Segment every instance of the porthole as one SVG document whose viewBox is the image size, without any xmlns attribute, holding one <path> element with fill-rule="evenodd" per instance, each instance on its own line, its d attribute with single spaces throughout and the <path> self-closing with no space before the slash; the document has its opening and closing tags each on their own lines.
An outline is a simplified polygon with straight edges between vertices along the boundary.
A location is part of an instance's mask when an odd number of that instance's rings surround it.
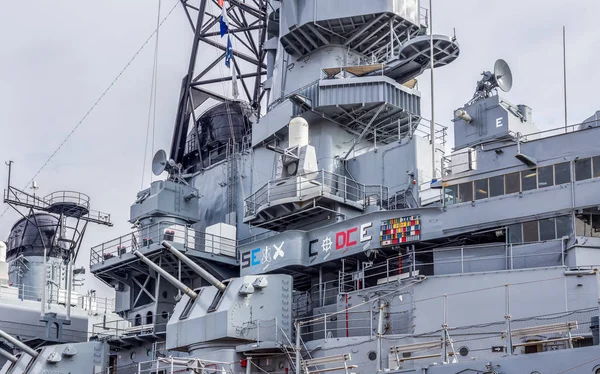
<svg viewBox="0 0 600 374">
<path fill-rule="evenodd" d="M 374 351 L 370 351 L 368 354 L 368 359 L 371 361 L 375 361 L 377 358 L 377 353 Z"/>
<path fill-rule="evenodd" d="M 169 315 L 166 311 L 164 311 L 161 313 L 161 317 L 164 319 L 168 319 Z"/>
<path fill-rule="evenodd" d="M 152 353 L 152 350 L 151 349 L 147 349 L 146 351 L 146 355 L 149 357 L 151 357 Z"/>
<path fill-rule="evenodd" d="M 464 347 L 464 346 L 459 349 L 459 354 L 464 357 L 465 357 L 469 354 L 469 350 L 468 347 Z"/>
<path fill-rule="evenodd" d="M 594 373 L 596 374 L 600 374 L 600 368 L 596 369 Z"/>
<path fill-rule="evenodd" d="M 542 373 L 538 371 L 535 371 L 531 372 L 531 374 L 540 374 Z"/>
<path fill-rule="evenodd" d="M 133 351 L 131 352 L 130 353 L 130 359 L 133 360 L 135 359 L 136 353 L 137 352 Z"/>
<path fill-rule="evenodd" d="M 167 299 L 168 295 L 167 291 L 163 291 L 162 293 L 162 297 L 165 299 Z"/>
</svg>

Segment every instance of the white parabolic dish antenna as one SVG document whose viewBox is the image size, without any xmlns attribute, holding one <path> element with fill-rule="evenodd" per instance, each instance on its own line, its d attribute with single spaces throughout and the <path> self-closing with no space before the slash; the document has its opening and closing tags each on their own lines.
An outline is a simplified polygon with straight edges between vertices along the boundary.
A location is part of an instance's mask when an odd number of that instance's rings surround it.
<svg viewBox="0 0 600 374">
<path fill-rule="evenodd" d="M 502 91 L 507 92 L 512 88 L 513 79 L 511 71 L 509 66 L 503 59 L 499 59 L 495 62 L 494 69 L 494 79 L 496 84 Z"/>
<path fill-rule="evenodd" d="M 168 165 L 168 161 L 166 153 L 164 150 L 160 150 L 154 155 L 152 163 L 152 171 L 154 175 L 158 176 L 162 174 L 164 172 Z"/>
</svg>

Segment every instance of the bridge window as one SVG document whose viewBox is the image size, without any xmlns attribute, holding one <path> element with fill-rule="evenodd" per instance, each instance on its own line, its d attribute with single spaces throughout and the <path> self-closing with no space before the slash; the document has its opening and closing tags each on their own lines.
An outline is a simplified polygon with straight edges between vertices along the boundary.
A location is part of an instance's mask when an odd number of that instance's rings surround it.
<svg viewBox="0 0 600 374">
<path fill-rule="evenodd" d="M 579 181 L 589 179 L 592 177 L 592 162 L 591 158 L 587 158 L 583 159 L 580 159 L 575 161 L 575 175 L 576 181 Z"/>
<path fill-rule="evenodd" d="M 473 201 L 473 182 L 466 182 L 468 183 L 463 183 L 459 185 L 458 200 L 459 203 Z"/>
<path fill-rule="evenodd" d="M 522 229 L 521 224 L 516 224 L 508 226 L 507 225 L 507 229 L 510 243 L 522 243 L 523 241 Z"/>
<path fill-rule="evenodd" d="M 554 169 L 553 165 L 549 165 L 551 166 L 547 166 L 538 168 L 538 188 L 540 188 L 549 187 L 554 185 Z"/>
<path fill-rule="evenodd" d="M 148 311 L 146 315 L 146 324 L 153 324 L 153 315 L 152 311 Z"/>
<path fill-rule="evenodd" d="M 491 197 L 499 196 L 504 195 L 504 175 L 499 175 L 501 176 L 497 176 L 489 178 L 490 196 Z"/>
<path fill-rule="evenodd" d="M 488 179 L 482 179 L 474 182 L 475 186 L 475 199 L 478 200 L 488 198 L 489 194 Z"/>
<path fill-rule="evenodd" d="M 506 174 L 505 177 L 505 186 L 506 194 L 508 194 L 520 192 L 520 175 L 519 171 L 514 173 Z"/>
<path fill-rule="evenodd" d="M 449 205 L 456 204 L 457 202 L 457 194 L 458 186 L 454 185 L 456 186 L 449 186 L 444 189 L 445 197 L 446 204 Z"/>
<path fill-rule="evenodd" d="M 556 238 L 556 224 L 554 218 L 544 219 L 539 221 L 539 237 L 540 241 L 552 240 Z"/>
<path fill-rule="evenodd" d="M 529 170 L 523 171 L 521 174 L 521 179 L 522 191 L 524 191 L 533 190 L 537 188 L 537 169 L 531 169 Z"/>
<path fill-rule="evenodd" d="M 538 222 L 536 221 L 529 221 L 531 222 L 526 222 L 522 224 L 523 226 L 523 242 L 535 242 L 539 240 L 538 231 Z"/>
<path fill-rule="evenodd" d="M 566 236 L 570 236 L 572 233 L 572 217 L 570 216 L 559 216 L 561 217 L 556 217 L 556 228 L 557 238 L 561 238 Z"/>
<path fill-rule="evenodd" d="M 570 165 L 569 161 L 564 163 L 561 163 L 554 165 L 555 177 L 555 184 L 558 185 L 572 182 L 571 181 L 570 166 Z"/>
<path fill-rule="evenodd" d="M 600 156 L 597 156 L 592 158 L 593 162 L 593 177 L 595 178 L 600 177 Z"/>
<path fill-rule="evenodd" d="M 478 180 L 461 183 L 453 186 L 448 186 L 444 188 L 445 199 L 446 205 L 461 203 L 525 191 L 559 185 L 571 182 L 571 171 L 570 162 L 557 163 L 558 164 L 529 169 L 524 171 L 511 173 Z M 600 177 L 600 156 L 579 160 L 576 162 L 576 180 L 588 179 L 594 177 Z"/>
</svg>

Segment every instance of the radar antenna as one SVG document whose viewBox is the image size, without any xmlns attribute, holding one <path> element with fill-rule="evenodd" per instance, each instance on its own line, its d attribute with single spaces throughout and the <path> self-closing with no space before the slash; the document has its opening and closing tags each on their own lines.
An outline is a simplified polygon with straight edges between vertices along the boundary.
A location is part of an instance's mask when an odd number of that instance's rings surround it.
<svg viewBox="0 0 600 374">
<path fill-rule="evenodd" d="M 495 63 L 494 68 L 494 72 L 484 71 L 482 74 L 483 78 L 477 82 L 477 85 L 475 93 L 470 103 L 472 103 L 478 100 L 490 97 L 496 88 L 500 88 L 503 92 L 509 92 L 512 87 L 513 80 L 511 71 L 509 66 L 503 59 L 498 59 Z"/>
</svg>

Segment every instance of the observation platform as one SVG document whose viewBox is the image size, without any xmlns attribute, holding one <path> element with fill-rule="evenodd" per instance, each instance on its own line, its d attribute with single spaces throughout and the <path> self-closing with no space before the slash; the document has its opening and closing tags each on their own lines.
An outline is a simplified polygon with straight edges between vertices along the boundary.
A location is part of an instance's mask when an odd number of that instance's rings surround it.
<svg viewBox="0 0 600 374">
<path fill-rule="evenodd" d="M 39 197 L 22 191 L 10 186 L 4 192 L 4 202 L 12 205 L 39 210 L 54 214 L 61 215 L 65 217 L 79 219 L 85 221 L 108 226 L 113 226 L 111 220 L 110 214 L 92 210 L 90 208 L 90 199 L 88 195 L 74 191 L 57 191 L 43 197 Z"/>
<path fill-rule="evenodd" d="M 271 104 L 271 109 L 286 100 L 291 101 L 294 105 L 293 116 L 303 115 L 308 119 L 311 115 L 328 118 L 335 123 L 364 140 L 375 141 L 382 144 L 386 144 L 398 140 L 400 134 L 411 134 L 420 122 L 421 102 L 420 93 L 406 85 L 402 85 L 390 78 L 383 75 L 364 75 L 360 72 L 372 69 L 374 65 L 361 65 L 342 67 L 326 67 L 322 69 L 322 78 L 287 95 Z"/>
<path fill-rule="evenodd" d="M 147 273 L 147 265 L 143 264 L 132 252 L 137 249 L 148 258 L 161 261 L 161 267 L 171 274 L 179 274 L 179 261 L 171 254 L 162 247 L 161 243 L 164 239 L 206 269 L 218 276 L 223 269 L 233 269 L 239 267 L 237 251 L 237 241 L 231 239 L 197 231 L 190 227 L 169 222 L 159 222 L 145 228 L 135 231 L 90 248 L 90 272 L 108 284 L 115 279 L 123 279 L 132 274 Z M 181 263 L 182 274 L 190 278 L 196 277 L 192 269 L 183 263 Z"/>
<path fill-rule="evenodd" d="M 289 25 L 289 32 L 281 36 L 281 42 L 287 53 L 298 57 L 306 55 L 319 48 L 332 44 L 341 44 L 364 55 L 373 55 L 385 54 L 390 38 L 390 32 L 394 33 L 396 40 L 402 43 L 414 36 L 424 33 L 427 27 L 421 24 L 426 22 L 426 11 L 420 9 L 416 1 L 400 9 L 391 2 L 383 0 L 374 0 L 367 2 L 363 0 L 344 0 L 344 8 L 336 7 L 336 2 L 331 3 L 313 0 L 308 0 L 299 5 L 291 5 L 300 9 L 290 9 L 289 12 L 298 14 L 298 18 L 294 25 Z M 286 22 L 286 15 L 280 17 L 280 22 Z"/>
<path fill-rule="evenodd" d="M 369 205 L 381 205 L 382 201 L 387 202 L 388 191 L 386 187 L 374 185 L 365 185 L 357 182 L 350 178 L 326 171 L 319 171 L 271 181 L 268 182 L 245 200 L 245 212 L 244 223 L 249 223 L 255 226 L 277 231 L 285 230 L 297 220 L 305 220 L 309 216 L 316 216 L 331 214 L 338 214 L 335 210 L 334 203 L 341 203 L 359 210 L 363 210 Z"/>
</svg>

